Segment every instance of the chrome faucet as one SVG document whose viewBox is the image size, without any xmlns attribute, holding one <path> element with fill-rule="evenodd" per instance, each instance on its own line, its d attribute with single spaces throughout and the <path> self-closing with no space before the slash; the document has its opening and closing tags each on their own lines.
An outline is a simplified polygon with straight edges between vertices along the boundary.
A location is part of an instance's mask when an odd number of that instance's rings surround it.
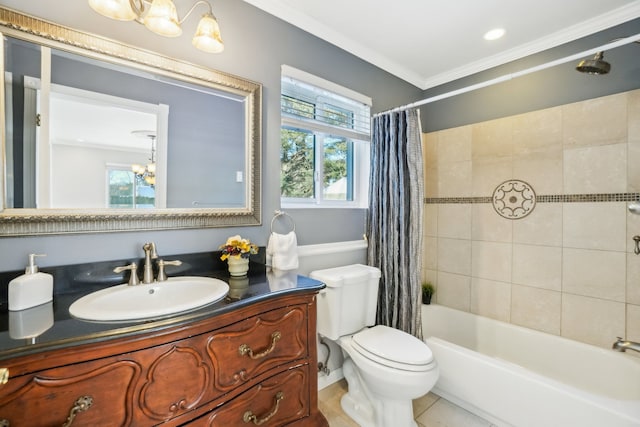
<svg viewBox="0 0 640 427">
<path fill-rule="evenodd" d="M 612 349 L 616 351 L 623 352 L 624 352 L 628 349 L 633 350 L 637 352 L 640 352 L 640 343 L 635 342 L 626 340 L 622 340 L 624 339 L 620 337 L 617 337 L 617 341 L 613 344 Z"/>
<path fill-rule="evenodd" d="M 143 279 L 142 283 L 147 284 L 154 282 L 153 271 L 153 265 L 152 260 L 158 258 L 158 255 L 156 251 L 156 245 L 152 242 L 148 242 L 150 243 L 145 243 L 142 247 L 145 253 L 145 257 L 143 275 Z"/>
</svg>

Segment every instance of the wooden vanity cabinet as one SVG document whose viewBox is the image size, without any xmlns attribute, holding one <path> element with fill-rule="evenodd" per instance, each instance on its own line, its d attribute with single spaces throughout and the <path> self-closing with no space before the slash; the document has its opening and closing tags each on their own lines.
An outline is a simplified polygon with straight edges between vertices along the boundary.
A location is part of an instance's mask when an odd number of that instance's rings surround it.
<svg viewBox="0 0 640 427">
<path fill-rule="evenodd" d="M 6 420 L 10 426 L 59 426 L 63 425 L 112 426 L 192 425 L 197 426 L 279 426 L 283 425 L 324 426 L 328 424 L 317 408 L 317 362 L 315 332 L 315 293 L 309 292 L 271 299 L 211 317 L 94 343 L 41 352 L 2 361 L 0 366 L 9 369 L 9 382 L 0 387 L 0 420 Z"/>
</svg>

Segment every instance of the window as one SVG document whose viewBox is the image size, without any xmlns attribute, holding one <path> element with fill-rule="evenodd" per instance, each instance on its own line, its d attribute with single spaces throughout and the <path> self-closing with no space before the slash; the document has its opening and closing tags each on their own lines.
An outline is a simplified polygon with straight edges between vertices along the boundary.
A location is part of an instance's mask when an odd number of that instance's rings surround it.
<svg viewBox="0 0 640 427">
<path fill-rule="evenodd" d="M 281 190 L 282 204 L 289 207 L 318 206 L 367 207 L 367 194 L 370 130 L 370 99 L 347 89 L 292 68 L 284 66 L 283 70 L 281 94 Z"/>
<path fill-rule="evenodd" d="M 131 169 L 112 167 L 108 167 L 107 171 L 108 181 L 108 202 L 107 206 L 110 208 L 155 208 L 155 190 L 154 186 L 150 185 L 142 178 L 134 174 Z"/>
</svg>

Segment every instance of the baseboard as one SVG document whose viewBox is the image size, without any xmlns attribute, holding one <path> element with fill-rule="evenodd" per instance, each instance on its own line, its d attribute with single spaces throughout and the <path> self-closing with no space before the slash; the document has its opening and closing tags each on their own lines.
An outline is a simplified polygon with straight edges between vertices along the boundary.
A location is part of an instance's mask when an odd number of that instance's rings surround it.
<svg viewBox="0 0 640 427">
<path fill-rule="evenodd" d="M 318 390 L 321 390 L 336 382 L 340 381 L 344 376 L 341 367 L 332 371 L 327 375 L 322 372 L 318 372 Z"/>
</svg>

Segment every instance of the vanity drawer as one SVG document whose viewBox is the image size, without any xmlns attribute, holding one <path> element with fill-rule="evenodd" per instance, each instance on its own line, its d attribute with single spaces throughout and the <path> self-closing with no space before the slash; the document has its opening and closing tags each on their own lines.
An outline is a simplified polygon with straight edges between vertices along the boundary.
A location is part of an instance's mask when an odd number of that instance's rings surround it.
<svg viewBox="0 0 640 427">
<path fill-rule="evenodd" d="M 262 425 L 266 427 L 281 426 L 301 419 L 310 415 L 309 398 L 309 365 L 304 365 L 287 370 L 268 379 L 255 386 L 224 405 L 224 406 L 189 423 L 189 427 L 202 427 L 207 426 L 218 427 Z"/>
<path fill-rule="evenodd" d="M 207 347 L 214 369 L 213 377 L 215 388 L 222 391 L 227 391 L 274 367 L 296 360 L 308 357 L 308 326 L 307 305 L 294 305 L 263 313 L 219 330 L 211 335 Z"/>
<path fill-rule="evenodd" d="M 0 395 L 0 420 L 7 420 L 12 427 L 31 426 L 62 426 L 70 417 L 74 418 L 71 425 L 95 426 L 100 425 L 129 425 L 133 418 L 132 396 L 134 392 L 136 382 L 140 375 L 142 369 L 136 362 L 114 359 L 96 361 L 42 371 L 34 374 L 13 378 L 2 387 Z"/>
</svg>

